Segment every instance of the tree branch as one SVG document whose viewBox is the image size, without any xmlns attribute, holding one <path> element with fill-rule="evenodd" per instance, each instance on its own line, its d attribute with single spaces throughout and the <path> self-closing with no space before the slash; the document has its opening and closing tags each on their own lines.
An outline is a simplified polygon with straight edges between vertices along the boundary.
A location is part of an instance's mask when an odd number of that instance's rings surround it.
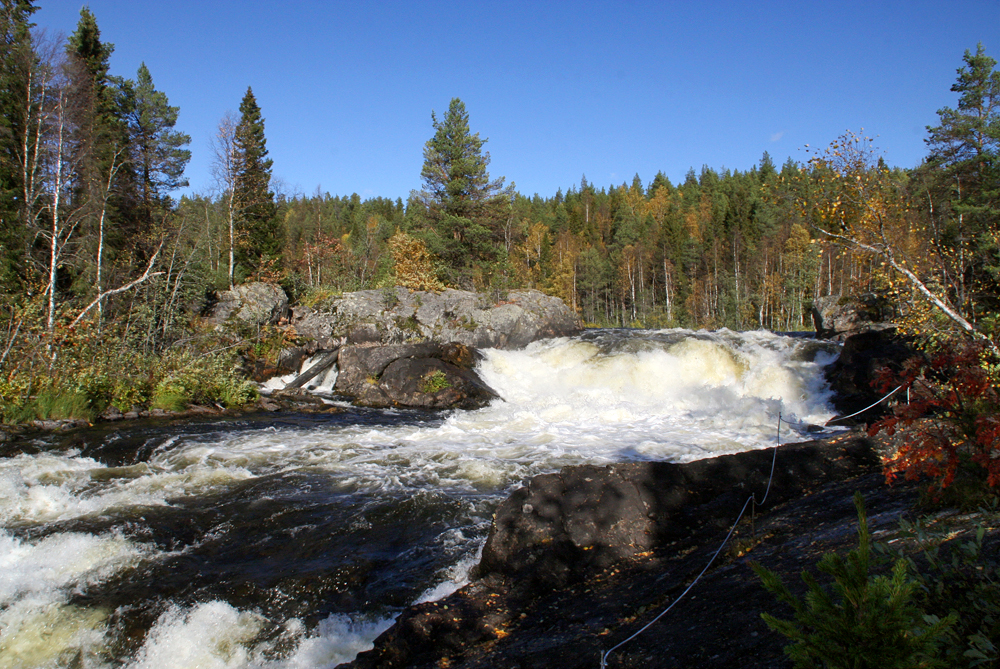
<svg viewBox="0 0 1000 669">
<path fill-rule="evenodd" d="M 124 292 L 144 282 L 150 278 L 164 274 L 164 271 L 153 272 L 151 271 L 163 245 L 162 241 L 156 251 L 151 258 L 145 272 L 138 278 L 129 283 L 114 289 L 107 290 L 101 293 L 82 311 L 78 315 L 71 324 L 70 327 L 77 325 L 82 318 L 94 307 L 96 306 L 105 298 L 112 295 Z"/>
</svg>

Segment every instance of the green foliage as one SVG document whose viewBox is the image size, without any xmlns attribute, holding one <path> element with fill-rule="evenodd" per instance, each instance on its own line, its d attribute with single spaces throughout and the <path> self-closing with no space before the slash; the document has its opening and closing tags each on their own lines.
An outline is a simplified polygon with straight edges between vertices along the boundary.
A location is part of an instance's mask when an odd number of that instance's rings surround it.
<svg viewBox="0 0 1000 669">
<path fill-rule="evenodd" d="M 420 391 L 424 393 L 435 393 L 452 386 L 445 373 L 439 369 L 424 376 L 421 381 Z"/>
<path fill-rule="evenodd" d="M 789 638 L 791 642 L 785 649 L 797 668 L 822 667 L 829 669 L 914 669 L 922 667 L 947 666 L 935 658 L 943 637 L 956 622 L 956 616 L 939 619 L 926 615 L 916 602 L 917 581 L 911 575 L 906 559 L 896 560 L 889 575 L 873 575 L 873 549 L 862 496 L 856 492 L 855 500 L 859 521 L 859 547 L 848 552 L 846 559 L 834 553 L 824 555 L 817 564 L 817 569 L 833 579 L 832 593 L 807 571 L 803 571 L 802 578 L 808 589 L 804 601 L 795 596 L 774 573 L 757 563 L 751 565 L 766 589 L 794 610 L 794 620 L 783 620 L 766 613 L 761 616 L 771 628 Z"/>
<path fill-rule="evenodd" d="M 236 377 L 236 361 L 230 356 L 206 356 L 190 353 L 184 353 L 164 360 L 163 376 L 155 387 L 151 402 L 154 407 L 171 410 L 181 410 L 191 403 L 204 404 L 219 402 L 230 408 L 242 406 L 258 397 L 256 386 L 250 381 Z"/>
<path fill-rule="evenodd" d="M 901 537 L 914 542 L 921 552 L 915 556 L 907 554 L 900 548 L 892 552 L 882 547 L 882 552 L 907 562 L 917 584 L 922 605 L 926 610 L 951 615 L 956 623 L 949 629 L 943 648 L 943 655 L 948 667 L 1000 667 L 1000 563 L 995 553 L 984 553 L 985 520 L 995 522 L 1000 516 L 995 496 L 987 506 L 980 508 L 981 521 L 972 538 L 964 541 L 949 541 L 952 529 L 948 527 L 936 528 L 925 517 L 914 522 L 900 521 Z"/>
</svg>

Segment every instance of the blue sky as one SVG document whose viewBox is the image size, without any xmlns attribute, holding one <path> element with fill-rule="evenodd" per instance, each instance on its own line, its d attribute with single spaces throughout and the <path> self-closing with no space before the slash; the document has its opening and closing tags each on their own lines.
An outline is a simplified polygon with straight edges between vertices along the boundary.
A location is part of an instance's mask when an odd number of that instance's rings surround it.
<svg viewBox="0 0 1000 669">
<path fill-rule="evenodd" d="M 235 111 L 250 85 L 262 110 L 273 171 L 285 191 L 403 198 L 419 187 L 423 145 L 433 133 L 430 112 L 443 113 L 454 96 L 465 101 L 472 130 L 488 140 L 491 176 L 505 176 L 522 194 L 549 196 L 586 178 L 600 188 L 631 181 L 636 172 L 647 185 L 659 170 L 677 184 L 690 168 L 750 169 L 767 150 L 776 163 L 808 160 L 803 145 L 824 146 L 848 129 L 874 137 L 890 165 L 913 167 L 925 156 L 925 126 L 937 123 L 936 110 L 957 103 L 951 89 L 964 52 L 982 41 L 988 54 L 1000 61 L 1000 0 L 877 1 L 631 2 L 384 2 L 216 0 L 38 0 L 34 22 L 51 34 L 73 32 L 83 3 L 95 14 L 104 41 L 115 44 L 111 73 L 131 77 L 145 61 L 156 84 L 180 110 L 177 129 L 192 135 L 188 193 L 212 191 L 210 139 L 226 111 Z"/>
</svg>

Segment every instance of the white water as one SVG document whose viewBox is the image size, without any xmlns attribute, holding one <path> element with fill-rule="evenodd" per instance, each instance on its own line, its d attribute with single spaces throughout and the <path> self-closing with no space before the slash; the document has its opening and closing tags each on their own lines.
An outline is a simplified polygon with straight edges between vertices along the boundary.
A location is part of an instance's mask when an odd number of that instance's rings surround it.
<svg viewBox="0 0 1000 669">
<path fill-rule="evenodd" d="M 53 523 L 82 522 L 113 516 L 140 522 L 146 509 L 168 507 L 180 500 L 227 492 L 236 485 L 270 475 L 303 474 L 321 477 L 331 494 L 417 497 L 433 490 L 468 496 L 468 526 L 448 529 L 436 543 L 453 561 L 417 600 L 435 599 L 460 587 L 474 561 L 489 513 L 479 509 L 484 496 L 494 500 L 532 475 L 583 462 L 602 463 L 636 458 L 684 461 L 774 445 L 779 411 L 789 421 L 821 424 L 832 416 L 820 370 L 833 354 L 802 355 L 816 343 L 764 334 L 665 332 L 637 334 L 607 333 L 537 343 L 522 351 L 488 351 L 478 371 L 503 399 L 479 411 L 457 412 L 429 425 L 403 421 L 395 425 L 338 424 L 307 429 L 273 427 L 165 440 L 146 461 L 114 468 L 69 449 L 0 459 L 0 522 L 9 529 L 40 528 Z M 148 562 L 166 559 L 168 553 L 128 539 L 117 530 L 95 534 L 54 530 L 41 539 L 20 539 L 0 529 L 0 667 L 107 666 L 104 633 L 110 611 L 74 606 L 71 595 Z M 288 669 L 332 666 L 350 659 L 392 621 L 383 616 L 333 614 L 310 630 L 295 616 L 281 622 L 281 635 L 259 640 L 265 621 L 256 610 L 239 610 L 225 601 L 214 600 L 188 606 L 170 605 L 160 616 L 127 666 L 136 668 L 204 667 Z M 292 650 L 275 660 L 275 643 Z M 786 428 L 781 440 L 795 440 Z"/>
</svg>

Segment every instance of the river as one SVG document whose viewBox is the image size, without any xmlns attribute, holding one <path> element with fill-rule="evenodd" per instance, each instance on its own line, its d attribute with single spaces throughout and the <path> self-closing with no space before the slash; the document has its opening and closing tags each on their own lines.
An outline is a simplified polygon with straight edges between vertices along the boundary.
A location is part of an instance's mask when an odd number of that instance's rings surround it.
<svg viewBox="0 0 1000 669">
<path fill-rule="evenodd" d="M 0 667 L 289 669 L 331 667 L 355 657 L 408 604 L 445 595 L 464 584 L 488 531 L 492 510 L 511 489 L 534 475 L 574 464 L 656 459 L 682 462 L 775 444 L 778 412 L 795 423 L 821 424 L 833 416 L 821 369 L 838 355 L 836 344 L 764 333 L 595 330 L 574 338 L 540 341 L 521 351 L 486 350 L 478 373 L 504 399 L 478 411 L 438 412 L 360 409 L 330 397 L 330 414 L 269 414 L 105 424 L 65 434 L 44 435 L 0 446 Z M 782 442 L 804 438 L 785 427 Z M 329 390 L 333 379 L 318 380 L 318 394 Z"/>
</svg>

